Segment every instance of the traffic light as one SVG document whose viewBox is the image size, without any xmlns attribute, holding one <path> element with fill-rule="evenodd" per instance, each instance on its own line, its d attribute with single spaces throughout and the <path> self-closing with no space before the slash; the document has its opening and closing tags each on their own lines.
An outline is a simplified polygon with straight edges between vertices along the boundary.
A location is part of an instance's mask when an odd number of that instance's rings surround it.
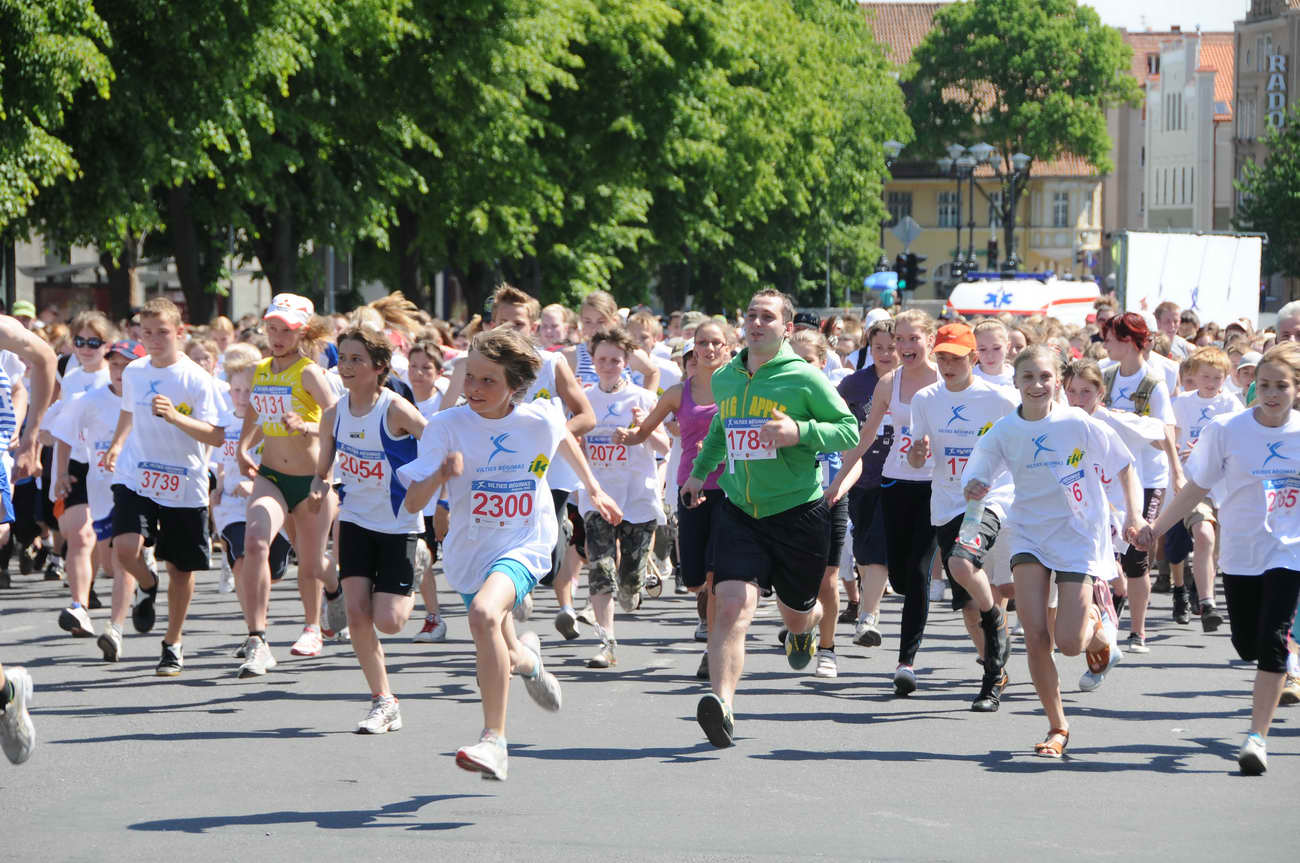
<svg viewBox="0 0 1300 863">
<path fill-rule="evenodd" d="M 904 273 L 903 278 L 908 289 L 914 292 L 927 282 L 923 276 L 927 269 L 919 265 L 927 259 L 915 253 L 908 253 L 904 260 Z"/>
<path fill-rule="evenodd" d="M 903 254 L 899 254 L 895 259 L 893 270 L 898 276 L 898 289 L 901 290 L 910 287 L 910 282 L 907 278 L 906 259 Z"/>
</svg>

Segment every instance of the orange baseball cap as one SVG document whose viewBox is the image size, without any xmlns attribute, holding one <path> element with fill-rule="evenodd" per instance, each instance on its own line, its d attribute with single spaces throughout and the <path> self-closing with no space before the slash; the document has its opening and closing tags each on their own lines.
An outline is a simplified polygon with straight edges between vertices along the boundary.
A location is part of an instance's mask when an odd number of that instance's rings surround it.
<svg viewBox="0 0 1300 863">
<path fill-rule="evenodd" d="M 968 355 L 976 350 L 976 342 L 971 328 L 963 323 L 952 323 L 941 327 L 936 334 L 934 353 L 944 352 L 959 357 Z"/>
</svg>

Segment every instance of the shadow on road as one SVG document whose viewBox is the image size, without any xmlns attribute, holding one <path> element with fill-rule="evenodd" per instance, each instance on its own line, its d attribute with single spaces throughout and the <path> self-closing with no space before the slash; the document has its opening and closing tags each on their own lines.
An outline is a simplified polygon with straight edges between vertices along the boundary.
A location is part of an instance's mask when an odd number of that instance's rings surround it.
<svg viewBox="0 0 1300 863">
<path fill-rule="evenodd" d="M 321 829 L 345 829 L 395 827 L 418 831 L 449 830 L 467 826 L 472 826 L 473 822 L 416 822 L 411 820 L 425 805 L 450 800 L 490 796 L 459 794 L 418 796 L 372 810 L 347 810 L 307 812 L 283 811 L 224 816 L 210 816 L 149 821 L 128 825 L 131 830 L 203 834 L 210 830 L 223 827 L 267 827 L 275 825 L 312 824 Z"/>
</svg>

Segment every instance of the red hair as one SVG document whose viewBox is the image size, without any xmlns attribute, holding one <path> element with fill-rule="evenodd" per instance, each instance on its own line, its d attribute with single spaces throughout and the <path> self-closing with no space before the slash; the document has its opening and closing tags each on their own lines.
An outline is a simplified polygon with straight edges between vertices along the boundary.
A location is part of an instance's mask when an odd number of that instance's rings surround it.
<svg viewBox="0 0 1300 863">
<path fill-rule="evenodd" d="M 1144 349 L 1150 337 L 1150 332 L 1145 320 L 1139 313 L 1127 312 L 1112 317 L 1104 323 L 1102 331 L 1103 338 L 1114 336 L 1118 341 L 1131 343 L 1140 351 Z"/>
</svg>

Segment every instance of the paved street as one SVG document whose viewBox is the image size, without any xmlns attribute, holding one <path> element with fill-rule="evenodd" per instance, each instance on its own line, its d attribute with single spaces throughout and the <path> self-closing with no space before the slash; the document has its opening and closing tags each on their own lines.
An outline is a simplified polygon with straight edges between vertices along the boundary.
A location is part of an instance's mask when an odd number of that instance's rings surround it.
<svg viewBox="0 0 1300 863">
<path fill-rule="evenodd" d="M 481 720 L 463 611 L 444 590 L 452 638 L 441 646 L 409 643 L 419 623 L 384 643 L 406 726 L 398 733 L 369 738 L 350 733 L 368 705 L 362 676 L 349 649 L 335 644 L 315 660 L 288 656 L 298 598 L 292 580 L 274 589 L 272 643 L 281 666 L 264 680 L 238 681 L 230 654 L 242 636 L 235 598 L 214 593 L 216 573 L 206 573 L 190 619 L 184 676 L 172 681 L 153 677 L 160 635 L 128 636 L 124 662 L 106 666 L 91 640 L 73 640 L 56 629 L 60 586 L 15 575 L 15 589 L 0 596 L 0 659 L 34 672 L 39 747 L 24 767 L 0 763 L 0 806 L 5 827 L 0 859 L 47 860 L 159 859 L 472 860 L 1026 859 L 1032 854 L 1071 859 L 1261 859 L 1293 854 L 1295 805 L 1300 788 L 1300 708 L 1281 708 L 1270 739 L 1270 772 L 1259 780 L 1235 776 L 1235 754 L 1248 720 L 1250 668 L 1229 662 L 1227 628 L 1212 636 L 1169 622 L 1169 597 L 1156 596 L 1149 657 L 1129 657 L 1098 692 L 1085 695 L 1075 689 L 1083 658 L 1060 660 L 1074 732 L 1066 761 L 1057 764 L 1028 754 L 1046 730 L 1019 647 L 1010 667 L 1013 683 L 998 715 L 969 713 L 978 670 L 958 616 L 936 604 L 918 665 L 922 688 L 906 701 L 890 698 L 900 600 L 886 599 L 883 650 L 853 647 L 841 626 L 841 677 L 827 681 L 792 672 L 776 645 L 775 613 L 766 606 L 750 635 L 750 660 L 737 705 L 737 746 L 721 751 L 709 747 L 694 721 L 699 647 L 690 641 L 695 602 L 674 595 L 647 602 L 635 621 L 619 620 L 619 665 L 608 672 L 585 669 L 591 639 L 564 644 L 550 625 L 555 601 L 543 591 L 533 623 L 542 635 L 548 665 L 564 683 L 564 710 L 543 714 L 515 681 L 510 709 L 510 780 L 488 783 L 455 767 L 452 753 L 477 737 Z"/>
</svg>

